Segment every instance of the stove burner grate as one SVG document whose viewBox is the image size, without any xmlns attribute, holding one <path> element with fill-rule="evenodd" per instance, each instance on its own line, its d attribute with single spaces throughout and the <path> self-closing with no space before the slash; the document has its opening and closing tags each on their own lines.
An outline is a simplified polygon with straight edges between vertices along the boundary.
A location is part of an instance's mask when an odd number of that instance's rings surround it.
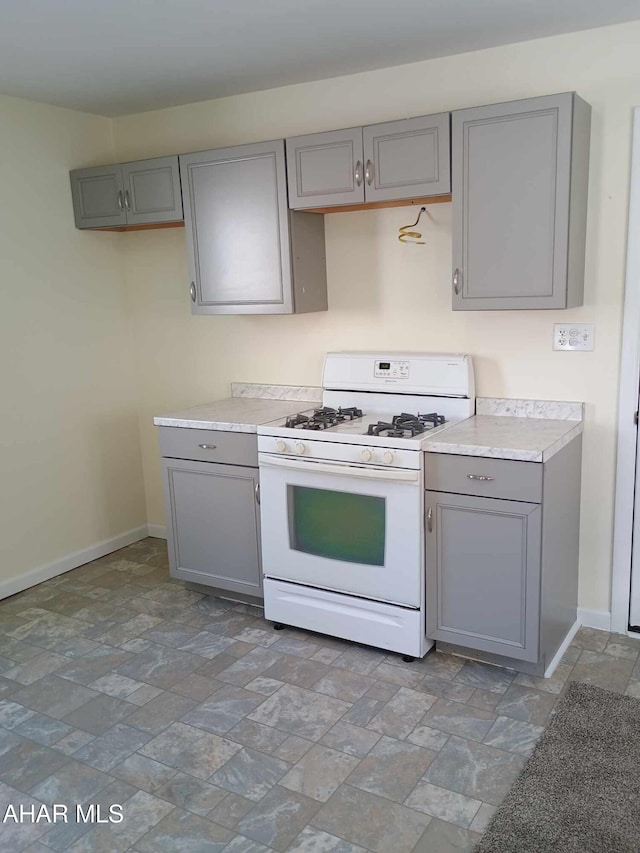
<svg viewBox="0 0 640 853">
<path fill-rule="evenodd" d="M 306 426 L 310 420 L 309 417 L 300 414 L 295 415 L 287 417 L 285 423 L 285 428 L 301 428 Z"/>
<path fill-rule="evenodd" d="M 350 421 L 363 416 L 363 411 L 355 407 L 340 407 L 337 409 L 329 407 L 324 407 L 314 410 L 313 415 L 307 416 L 300 414 L 286 418 L 285 428 L 295 428 L 315 430 L 324 430 L 346 421 Z"/>
<path fill-rule="evenodd" d="M 445 423 L 445 417 L 437 413 L 417 414 L 402 413 L 392 417 L 391 422 L 380 421 L 376 424 L 370 424 L 366 435 L 392 437 L 413 437 L 435 427 Z"/>
</svg>

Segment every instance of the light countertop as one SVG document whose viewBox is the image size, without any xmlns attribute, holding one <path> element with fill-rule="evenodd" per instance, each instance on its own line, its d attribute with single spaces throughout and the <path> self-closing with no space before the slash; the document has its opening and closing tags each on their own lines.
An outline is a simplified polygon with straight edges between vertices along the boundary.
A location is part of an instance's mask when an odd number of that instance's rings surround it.
<svg viewBox="0 0 640 853">
<path fill-rule="evenodd" d="M 477 415 L 438 433 L 426 443 L 425 452 L 431 452 L 536 462 L 545 462 L 583 431 L 583 420 L 545 418 L 541 417 L 515 417 L 503 415 Z"/>
<path fill-rule="evenodd" d="M 480 398 L 476 400 L 477 415 L 456 425 L 438 432 L 426 442 L 425 452 L 432 452 L 535 462 L 545 462 L 583 430 L 584 407 L 583 403 L 516 399 Z M 205 404 L 155 417 L 154 424 L 160 426 L 256 433 L 258 426 L 316 407 L 321 399 L 321 389 L 315 387 L 232 383 L 232 396 Z"/>
<path fill-rule="evenodd" d="M 312 401 L 238 397 L 230 397 L 202 405 L 154 417 L 154 425 L 164 426 L 250 433 L 256 433 L 258 425 L 290 416 L 307 409 L 313 409 L 316 404 Z"/>
</svg>

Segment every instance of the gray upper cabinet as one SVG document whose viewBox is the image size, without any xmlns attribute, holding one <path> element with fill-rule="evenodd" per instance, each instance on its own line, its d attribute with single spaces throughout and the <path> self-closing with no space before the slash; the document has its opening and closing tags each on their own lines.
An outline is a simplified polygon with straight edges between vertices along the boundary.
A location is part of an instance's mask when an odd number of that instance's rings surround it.
<svg viewBox="0 0 640 853">
<path fill-rule="evenodd" d="M 183 213 L 178 160 L 176 156 L 162 158 L 126 163 L 122 166 L 124 186 L 124 200 L 127 217 L 127 224 L 143 224 L 183 220 Z"/>
<path fill-rule="evenodd" d="M 323 310 L 327 309 L 324 228 L 323 217 L 314 214 L 291 212 L 287 210 L 284 140 L 278 140 L 180 156 L 180 165 L 188 246 L 192 311 L 199 314 L 276 314 Z"/>
<path fill-rule="evenodd" d="M 124 188 L 121 165 L 115 165 L 76 170 L 70 173 L 75 221 L 77 229 L 126 226 L 126 213 L 124 205 Z"/>
<path fill-rule="evenodd" d="M 590 127 L 590 107 L 573 92 L 456 111 L 452 115 L 453 279 L 453 306 L 454 310 L 547 309 L 572 307 L 583 303 L 583 288 Z"/>
<path fill-rule="evenodd" d="M 295 209 L 327 207 L 446 194 L 450 192 L 450 152 L 449 113 L 435 115 L 286 139 L 289 198 L 289 206 Z"/>
<path fill-rule="evenodd" d="M 451 188 L 450 169 L 450 113 L 421 117 L 363 127 L 365 195 L 367 201 L 382 201 L 444 194 L 448 194 Z"/>
<path fill-rule="evenodd" d="M 119 227 L 156 223 L 181 221 L 183 217 L 178 160 L 176 156 L 71 171 L 70 175 L 76 227 L 80 229 Z"/>
<path fill-rule="evenodd" d="M 362 127 L 308 135 L 287 139 L 286 143 L 289 190 L 289 206 L 293 209 L 362 203 L 365 199 Z"/>
</svg>

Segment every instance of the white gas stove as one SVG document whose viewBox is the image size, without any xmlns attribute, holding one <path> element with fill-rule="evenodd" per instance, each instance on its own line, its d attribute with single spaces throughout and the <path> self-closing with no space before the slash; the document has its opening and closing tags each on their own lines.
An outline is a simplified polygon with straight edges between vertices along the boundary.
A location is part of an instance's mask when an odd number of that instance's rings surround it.
<svg viewBox="0 0 640 853">
<path fill-rule="evenodd" d="M 475 407 L 473 369 L 470 356 L 449 354 L 344 352 L 327 354 L 324 365 L 322 407 L 258 427 L 265 615 L 278 625 L 289 624 L 414 656 L 422 656 L 433 644 L 425 637 L 424 478 L 423 449 L 430 436 L 471 416 Z"/>
</svg>

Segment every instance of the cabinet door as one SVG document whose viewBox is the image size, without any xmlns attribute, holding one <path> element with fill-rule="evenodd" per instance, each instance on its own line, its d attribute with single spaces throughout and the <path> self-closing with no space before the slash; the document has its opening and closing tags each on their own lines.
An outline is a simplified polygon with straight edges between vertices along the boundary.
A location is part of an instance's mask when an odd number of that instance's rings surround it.
<svg viewBox="0 0 640 853">
<path fill-rule="evenodd" d="M 259 541 L 258 470 L 245 467 L 162 458 L 170 568 L 174 577 L 235 592 L 258 596 L 262 596 Z"/>
<path fill-rule="evenodd" d="M 271 142 L 261 143 L 179 156 L 190 267 L 192 311 L 198 314 L 291 313 L 293 309 L 290 249 L 283 139 Z"/>
<path fill-rule="evenodd" d="M 363 203 L 365 198 L 362 127 L 290 138 L 286 140 L 289 200 L 290 209 L 298 209 Z"/>
<path fill-rule="evenodd" d="M 572 175 L 572 135 L 574 94 L 555 95 L 452 112 L 452 157 L 454 310 L 561 308 L 582 303 L 568 298 L 568 275 L 571 183 L 584 187 L 584 193 L 573 199 L 572 214 L 581 220 L 586 210 L 586 162 Z M 588 106 L 581 101 L 581 115 L 587 107 L 586 123 L 581 119 L 576 125 L 580 153 L 576 159 L 584 161 L 585 141 L 588 160 Z M 573 234 L 576 256 L 580 254 L 580 235 Z M 582 234 L 582 265 L 584 261 L 584 238 Z"/>
<path fill-rule="evenodd" d="M 183 219 L 178 160 L 177 156 L 126 163 L 122 166 L 124 185 L 124 198 L 128 224 L 139 224 L 174 221 Z"/>
<path fill-rule="evenodd" d="M 436 492 L 426 492 L 427 529 L 427 634 L 430 638 L 526 661 L 537 662 L 539 655 L 539 602 L 541 547 L 541 505 Z"/>
<path fill-rule="evenodd" d="M 70 173 L 75 221 L 77 229 L 126 226 L 126 213 L 124 203 L 124 188 L 120 163 L 114 165 L 75 170 Z"/>
<path fill-rule="evenodd" d="M 434 115 L 396 121 L 364 127 L 363 134 L 365 169 L 365 199 L 369 202 L 447 194 L 451 191 L 450 174 L 450 113 Z"/>
</svg>

